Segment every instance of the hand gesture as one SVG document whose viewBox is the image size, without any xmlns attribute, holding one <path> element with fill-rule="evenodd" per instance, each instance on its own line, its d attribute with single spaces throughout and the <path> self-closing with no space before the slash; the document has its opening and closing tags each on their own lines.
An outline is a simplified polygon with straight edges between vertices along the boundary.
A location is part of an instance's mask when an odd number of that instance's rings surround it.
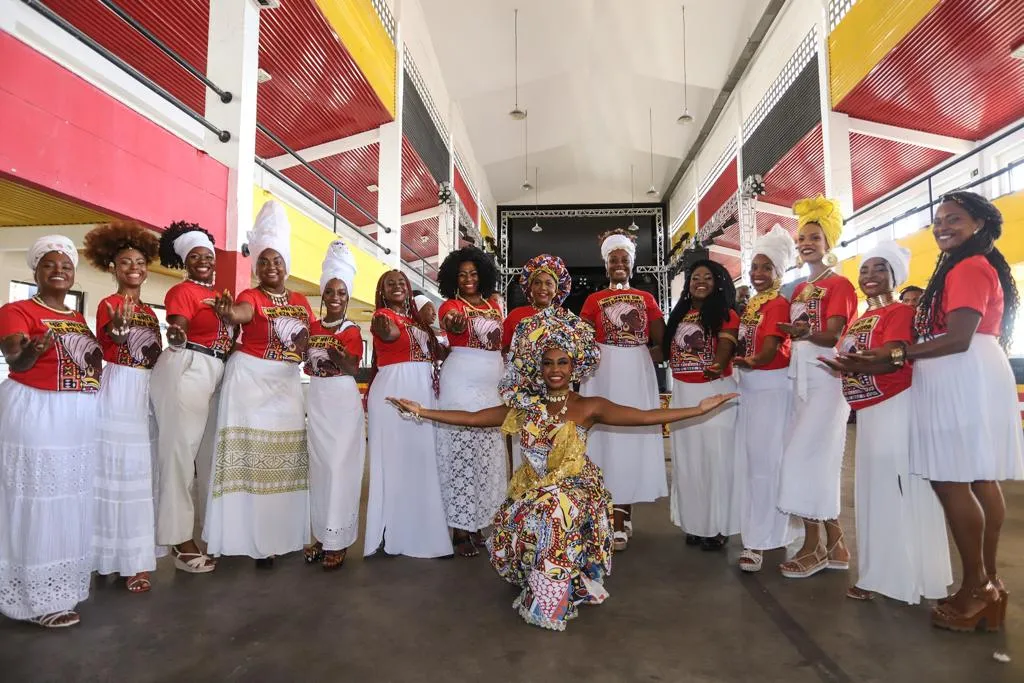
<svg viewBox="0 0 1024 683">
<path fill-rule="evenodd" d="M 184 330 L 178 325 L 173 323 L 169 323 L 166 333 L 168 342 L 171 346 L 178 347 L 184 346 L 187 341 L 187 336 Z"/>
<path fill-rule="evenodd" d="M 392 322 L 387 316 L 380 314 L 375 314 L 371 321 L 371 333 L 375 336 L 381 339 L 389 339 L 391 336 L 392 326 Z"/>
<path fill-rule="evenodd" d="M 326 349 L 330 361 L 340 370 L 343 368 L 343 365 L 349 357 L 349 354 L 343 349 L 339 349 L 329 345 Z"/>
<path fill-rule="evenodd" d="M 386 400 L 397 408 L 403 416 L 412 417 L 418 417 L 422 408 L 420 404 L 417 402 L 406 399 L 388 397 Z"/>
<path fill-rule="evenodd" d="M 48 329 L 45 334 L 34 337 L 23 337 L 21 342 L 23 351 L 28 351 L 38 358 L 52 347 L 55 336 L 52 330 Z"/>
<path fill-rule="evenodd" d="M 702 414 L 706 414 L 714 410 L 723 404 L 739 396 L 737 393 L 729 393 L 727 394 L 721 394 L 708 397 L 700 401 L 698 408 Z"/>
<path fill-rule="evenodd" d="M 126 297 L 123 303 L 115 308 L 108 301 L 105 305 L 109 316 L 110 316 L 109 329 L 111 336 L 120 337 L 125 337 L 128 332 L 132 318 L 136 310 L 136 305 L 134 301 L 131 297 Z"/>
<path fill-rule="evenodd" d="M 234 304 L 233 297 L 230 291 L 224 289 L 223 293 L 217 295 L 214 300 L 212 305 L 218 317 L 226 323 L 231 323 L 231 315 Z"/>
<path fill-rule="evenodd" d="M 445 330 L 457 334 L 461 334 L 465 332 L 467 325 L 467 318 L 465 314 L 459 311 L 453 310 L 447 313 L 442 321 L 442 325 Z"/>
<path fill-rule="evenodd" d="M 704 373 L 705 378 L 711 380 L 718 379 L 721 375 L 723 371 L 721 366 L 718 362 L 714 362 L 705 368 Z"/>
<path fill-rule="evenodd" d="M 810 333 L 810 327 L 809 323 L 801 321 L 802 322 L 786 323 L 778 323 L 777 326 L 780 330 L 787 334 L 794 340 L 800 339 L 809 335 Z"/>
<path fill-rule="evenodd" d="M 747 356 L 745 357 L 737 357 L 733 360 L 733 364 L 738 368 L 751 369 L 755 367 L 754 356 Z"/>
</svg>

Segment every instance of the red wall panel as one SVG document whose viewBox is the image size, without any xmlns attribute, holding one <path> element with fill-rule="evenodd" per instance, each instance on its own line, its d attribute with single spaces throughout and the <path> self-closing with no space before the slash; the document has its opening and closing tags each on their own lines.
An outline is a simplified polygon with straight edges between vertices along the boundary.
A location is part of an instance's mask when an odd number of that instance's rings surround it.
<svg viewBox="0 0 1024 683">
<path fill-rule="evenodd" d="M 734 158 L 717 178 L 709 189 L 698 201 L 698 214 L 702 224 L 707 222 L 713 215 L 738 188 L 737 171 L 737 163 Z"/>
<path fill-rule="evenodd" d="M 801 141 L 779 160 L 764 178 L 766 193 L 760 199 L 769 203 L 784 206 L 790 206 L 801 198 L 824 193 L 824 154 L 821 125 L 819 124 L 804 137 Z"/>
<path fill-rule="evenodd" d="M 951 153 L 924 147 L 854 133 L 850 135 L 854 207 L 858 209 L 881 197 L 951 157 Z"/>
</svg>

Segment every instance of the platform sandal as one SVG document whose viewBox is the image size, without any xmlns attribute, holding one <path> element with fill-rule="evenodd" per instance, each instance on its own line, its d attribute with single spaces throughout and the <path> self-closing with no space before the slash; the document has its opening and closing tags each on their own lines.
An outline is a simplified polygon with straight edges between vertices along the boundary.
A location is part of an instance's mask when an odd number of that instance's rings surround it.
<svg viewBox="0 0 1024 683">
<path fill-rule="evenodd" d="M 739 557 L 738 564 L 741 571 L 749 573 L 759 572 L 762 568 L 763 562 L 763 553 L 752 549 L 744 548 Z"/>
<path fill-rule="evenodd" d="M 43 628 L 50 629 L 57 629 L 71 627 L 80 623 L 80 617 L 77 612 L 66 610 L 65 611 L 57 612 L 27 619 L 25 621 Z"/>
<path fill-rule="evenodd" d="M 140 572 L 140 573 L 126 579 L 126 586 L 128 591 L 132 593 L 143 593 L 151 591 L 151 580 L 148 572 Z"/>
<path fill-rule="evenodd" d="M 613 533 L 613 550 L 616 552 L 624 551 L 628 546 L 628 533 L 624 530 L 615 530 Z"/>
<path fill-rule="evenodd" d="M 832 556 L 839 545 L 844 539 L 844 532 L 838 523 L 825 521 L 823 525 L 827 528 L 830 525 L 839 529 L 840 533 L 834 544 L 826 549 L 827 569 L 845 571 L 849 569 L 849 557 L 845 560 L 834 560 Z"/>
<path fill-rule="evenodd" d="M 341 569 L 346 559 L 347 549 L 332 551 L 324 551 L 323 556 L 320 562 L 324 571 L 335 571 Z"/>
<path fill-rule="evenodd" d="M 305 563 L 308 564 L 314 564 L 322 561 L 324 554 L 323 544 L 318 541 L 305 549 L 303 554 Z"/>
<path fill-rule="evenodd" d="M 183 553 L 179 551 L 177 547 L 172 546 L 171 550 L 174 557 L 174 562 L 176 569 L 187 573 L 196 574 L 200 574 L 212 572 L 216 568 L 216 564 L 208 555 L 201 553 Z"/>
<path fill-rule="evenodd" d="M 780 572 L 785 578 L 798 579 L 808 578 L 821 571 L 827 568 L 828 564 L 827 554 L 822 546 L 819 544 L 813 551 L 794 558 L 780 565 Z M 810 564 L 805 563 L 810 560 Z"/>
<path fill-rule="evenodd" d="M 931 616 L 932 625 L 938 628 L 960 632 L 972 632 L 980 628 L 993 633 L 1002 627 L 1003 601 L 997 588 L 988 582 L 985 586 L 972 592 L 970 597 L 980 603 L 975 609 L 969 612 L 962 612 L 954 608 L 951 603 L 946 603 L 933 608 Z"/>
</svg>

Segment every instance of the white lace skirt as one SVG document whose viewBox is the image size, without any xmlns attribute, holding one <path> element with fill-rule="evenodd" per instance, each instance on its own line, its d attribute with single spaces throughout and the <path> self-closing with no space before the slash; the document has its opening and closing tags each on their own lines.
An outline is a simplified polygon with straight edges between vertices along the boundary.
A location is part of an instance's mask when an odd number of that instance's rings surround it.
<svg viewBox="0 0 1024 683">
<path fill-rule="evenodd" d="M 499 428 L 485 429 L 459 427 L 437 424 L 435 430 L 441 489 L 449 526 L 468 531 L 476 531 L 490 525 L 496 512 L 505 498 L 508 477 L 505 441 Z M 442 366 L 440 377 L 440 394 L 438 405 L 439 409 L 474 411 L 502 404 L 496 388 L 504 369 L 500 352 L 460 347 L 455 347 Z"/>
<path fill-rule="evenodd" d="M 428 421 L 417 422 L 401 416 L 394 406 L 386 402 L 387 397 L 399 397 L 413 400 L 428 408 L 436 407 L 430 364 L 425 362 L 406 362 L 383 366 L 372 382 L 368 398 L 370 473 L 364 553 L 368 555 L 375 553 L 383 542 L 386 554 L 425 558 L 450 556 L 453 551 L 441 493 L 435 444 L 434 425 Z"/>
<path fill-rule="evenodd" d="M 26 619 L 71 609 L 88 597 L 92 564 L 94 470 L 96 454 L 96 396 L 91 394 L 37 390 L 9 379 L 0 384 L 0 556 L 0 612 L 12 619 Z"/>
<path fill-rule="evenodd" d="M 1005 353 L 994 336 L 974 334 L 968 351 L 941 357 L 916 361 L 913 370 L 910 455 L 911 471 L 929 480 L 961 482 L 1024 479 L 1022 426 L 1014 376 Z"/>
<path fill-rule="evenodd" d="M 226 365 L 217 414 L 217 431 L 204 535 L 210 554 L 247 556 L 258 559 L 300 550 L 309 539 L 310 529 L 308 482 L 309 460 L 306 439 L 305 413 L 300 379 L 296 365 L 286 362 L 265 360 L 240 352 L 232 355 Z"/>
<path fill-rule="evenodd" d="M 596 425 L 589 431 L 587 455 L 602 471 L 605 485 L 611 493 L 614 503 L 626 505 L 643 502 L 652 502 L 668 493 L 665 462 L 664 443 L 661 426 L 637 427 L 616 427 Z M 595 374 L 582 382 L 580 392 L 581 396 L 598 396 L 622 405 L 643 410 L 658 409 L 660 404 L 656 377 L 648 348 L 642 346 L 626 348 L 600 344 L 601 356 L 600 364 Z"/>
<path fill-rule="evenodd" d="M 99 431 L 95 486 L 95 528 L 93 538 L 96 571 L 103 575 L 117 573 L 125 577 L 156 569 L 154 482 L 155 425 L 150 408 L 150 370 L 108 363 L 104 369 L 98 401 L 98 423 Z"/>
<path fill-rule="evenodd" d="M 366 448 L 365 417 L 362 405 L 362 398 L 354 378 L 349 375 L 329 378 L 312 377 L 309 384 L 307 407 L 307 436 L 309 455 L 310 510 L 313 534 L 326 550 L 342 550 L 353 544 L 358 536 L 360 495 Z"/>
<path fill-rule="evenodd" d="M 704 537 L 727 536 L 738 533 L 740 529 L 740 513 L 742 509 L 741 491 L 736 487 L 737 453 L 735 446 L 735 430 L 737 407 L 733 401 L 706 415 L 674 423 L 670 428 L 673 474 L 671 505 L 672 521 L 688 534 Z M 672 408 L 693 407 L 706 397 L 736 391 L 735 378 L 728 377 L 704 383 L 687 383 L 673 380 Z"/>
</svg>

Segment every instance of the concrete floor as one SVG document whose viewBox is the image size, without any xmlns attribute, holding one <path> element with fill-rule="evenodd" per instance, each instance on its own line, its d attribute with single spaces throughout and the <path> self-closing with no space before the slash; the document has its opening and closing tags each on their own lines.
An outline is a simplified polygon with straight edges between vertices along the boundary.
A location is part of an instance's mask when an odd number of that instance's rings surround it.
<svg viewBox="0 0 1024 683">
<path fill-rule="evenodd" d="M 226 559 L 211 576 L 185 576 L 163 560 L 150 594 L 130 595 L 120 582 L 98 578 L 89 601 L 80 607 L 84 623 L 66 631 L 49 632 L 0 618 L 0 681 L 108 681 L 201 683 L 207 681 L 618 681 L 842 683 L 849 681 L 995 683 L 1024 679 L 1024 584 L 1024 485 L 1006 486 L 1009 512 L 1001 551 L 1003 575 L 1012 594 L 1006 631 L 998 634 L 950 634 L 930 627 L 928 606 L 907 607 L 884 599 L 862 604 L 843 598 L 849 574 L 829 571 L 805 581 L 785 581 L 773 569 L 779 558 L 773 555 L 760 575 L 742 575 L 735 567 L 740 541 L 732 540 L 726 553 L 709 553 L 684 546 L 682 534 L 668 522 L 668 501 L 635 507 L 636 534 L 627 552 L 617 555 L 606 604 L 585 608 L 563 634 L 526 626 L 510 608 L 516 591 L 496 577 L 484 556 L 468 560 L 361 559 L 361 540 L 340 572 L 332 574 L 304 565 L 299 555 L 279 559 L 273 571 L 255 570 L 252 560 Z M 844 473 L 844 522 L 852 537 L 852 456 Z M 993 660 L 997 650 L 1014 658 L 1009 664 Z"/>
</svg>

